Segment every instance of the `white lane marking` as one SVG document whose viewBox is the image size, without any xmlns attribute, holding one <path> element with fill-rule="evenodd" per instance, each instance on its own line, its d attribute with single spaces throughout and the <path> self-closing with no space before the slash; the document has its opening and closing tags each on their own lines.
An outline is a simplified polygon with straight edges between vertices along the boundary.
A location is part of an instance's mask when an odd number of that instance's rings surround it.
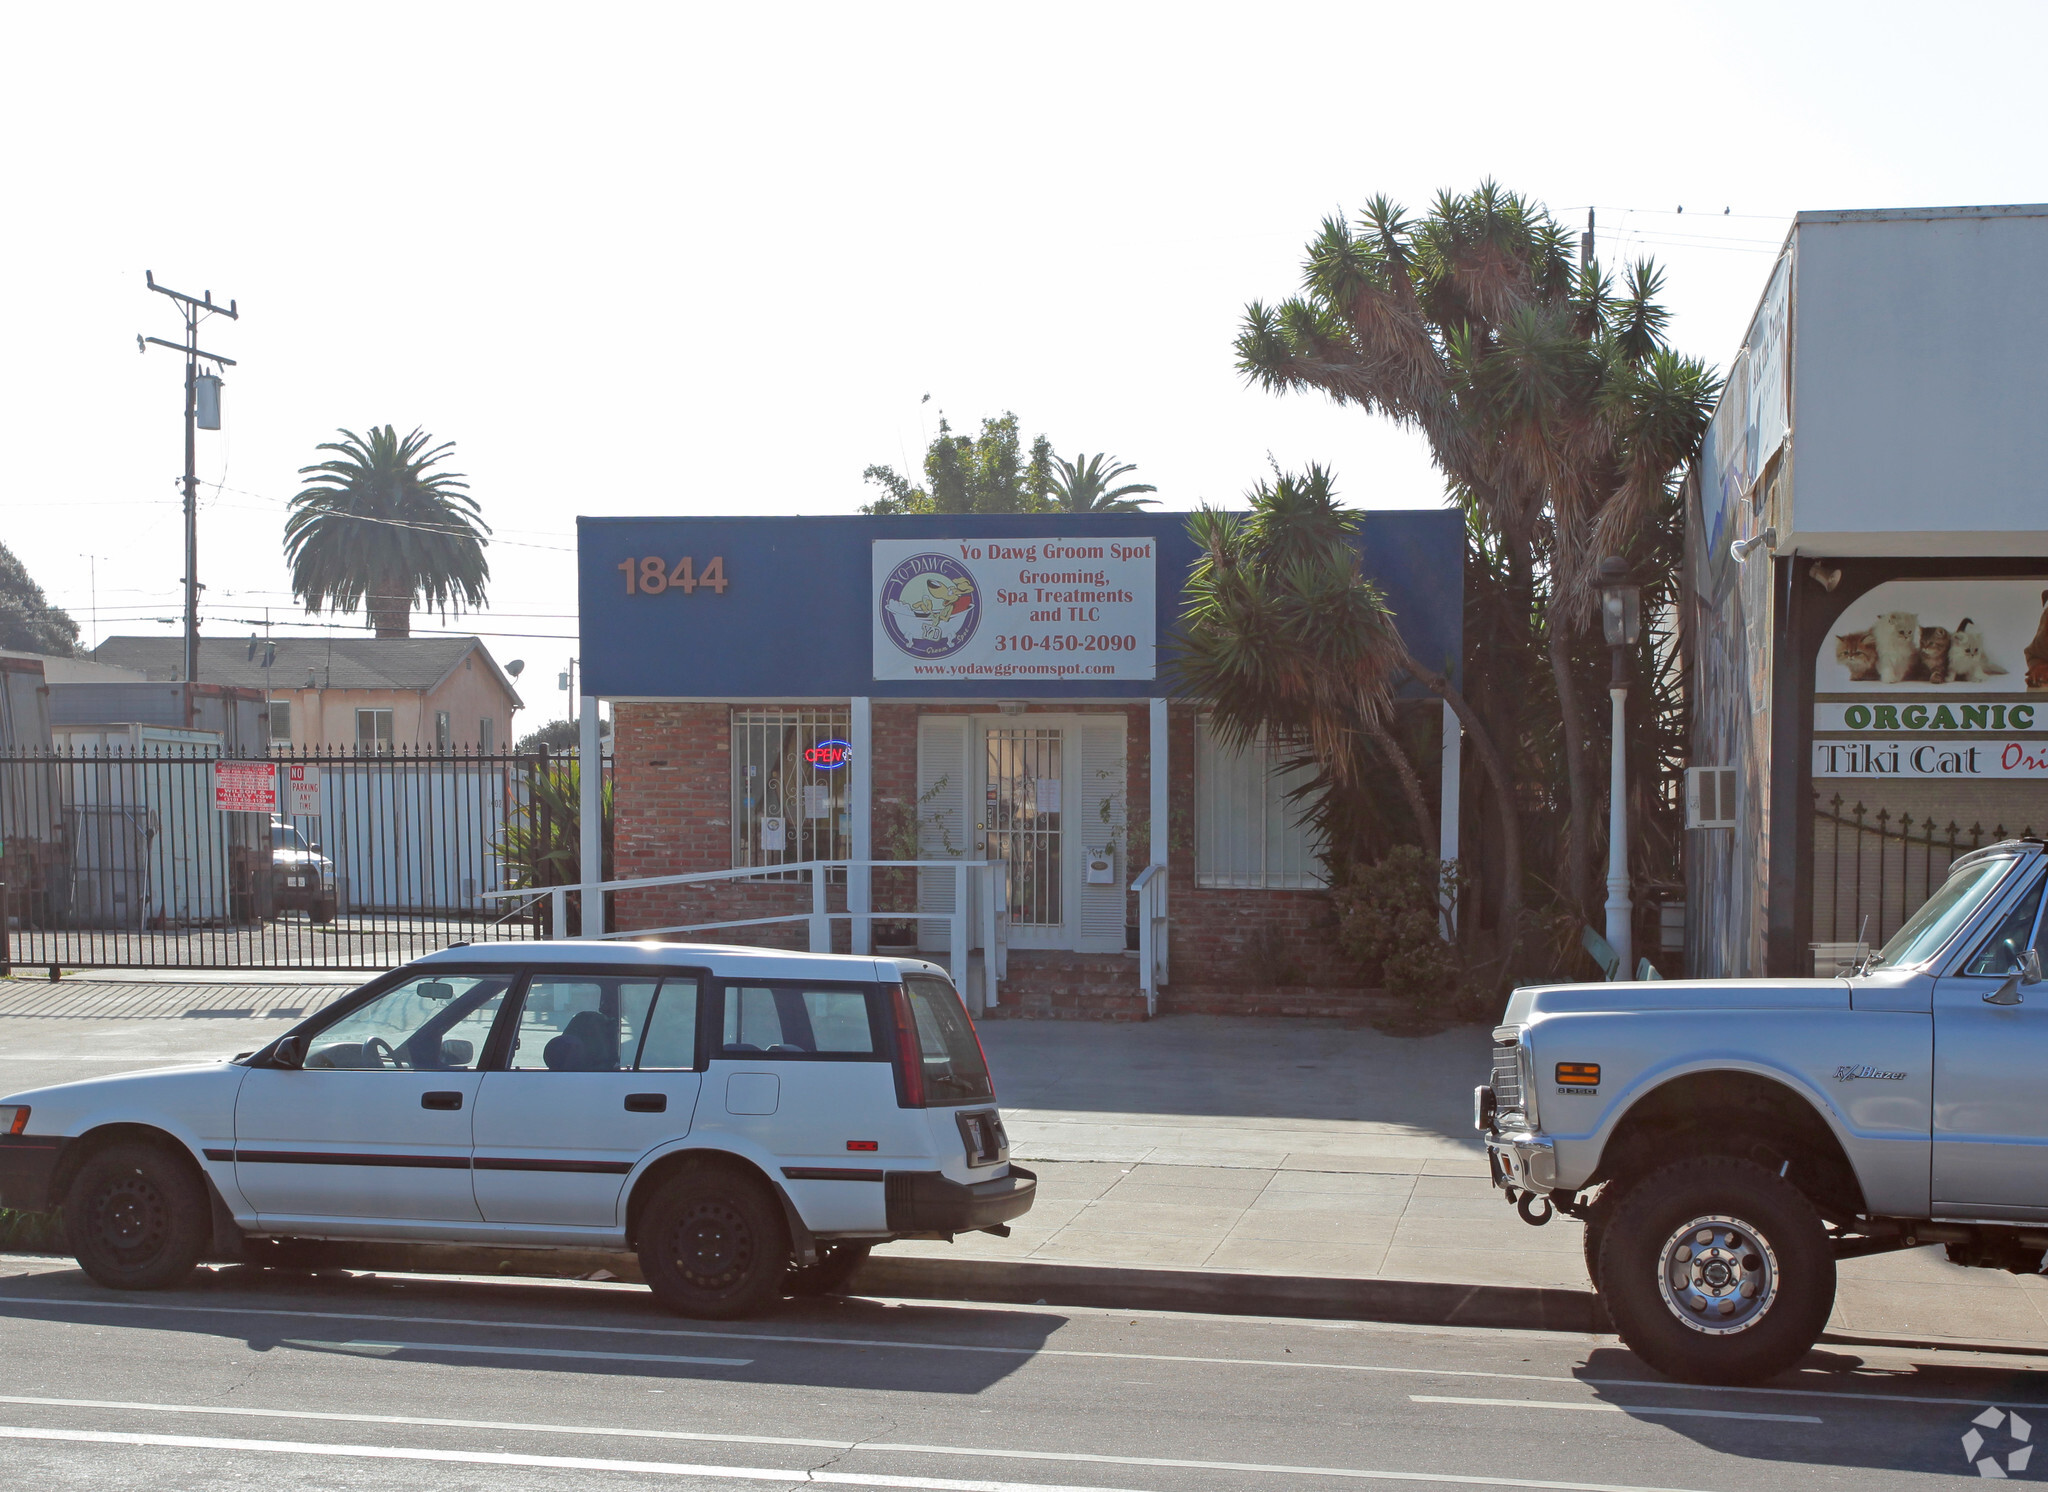
<svg viewBox="0 0 2048 1492">
<path fill-rule="evenodd" d="M 751 1359 L 624 1353 L 452 1343 L 392 1342 L 360 1340 L 336 1342 L 286 1338 L 285 1345 L 326 1349 L 353 1353 L 426 1352 L 467 1355 L 472 1354 L 732 1367 L 744 1367 L 753 1363 Z"/>
<path fill-rule="evenodd" d="M 925 1492 L 1115 1492 L 1111 1489 L 1053 1486 L 1045 1484 L 887 1476 L 794 1469 L 742 1467 L 398 1447 L 25 1428 L 0 1426 L 0 1438 L 66 1443 L 140 1446 L 180 1449 L 265 1452 L 281 1454 L 602 1471 L 799 1484 L 826 1484 L 915 1489 Z"/>
<path fill-rule="evenodd" d="M 1758 1421 L 1785 1423 L 1822 1424 L 1823 1420 L 1814 1416 L 1618 1404 L 1599 1402 L 1576 1402 L 1499 1398 L 1410 1395 L 1411 1402 L 1423 1403 L 1625 1414 L 1632 1416 L 1680 1417 Z"/>
<path fill-rule="evenodd" d="M 169 1303 L 0 1296 L 0 1304 L 186 1314 L 464 1326 L 523 1331 L 559 1331 L 590 1334 L 691 1338 L 747 1343 L 880 1348 L 909 1351 L 975 1353 L 1025 1358 L 1048 1357 L 1319 1370 L 1387 1375 L 1512 1381 L 1695 1393 L 1733 1393 L 1748 1396 L 1808 1398 L 1907 1405 L 1956 1406 L 1996 1403 L 2004 1407 L 2048 1412 L 2048 1402 L 1831 1390 L 1696 1385 L 1645 1379 L 1614 1379 L 1457 1368 L 1216 1357 L 818 1336 L 462 1318 Z"/>
<path fill-rule="evenodd" d="M 774 1469 L 391 1447 L 30 1428 L 0 1426 L 0 1438 L 76 1443 L 269 1452 L 290 1454 L 611 1471 L 782 1482 L 922 1489 L 928 1492 L 1128 1492 L 1128 1490 L 1023 1482 L 904 1477 L 844 1472 Z M 1527 1489 L 1543 1492 L 1689 1492 L 1693 1489 L 1534 1478 L 1356 1468 L 1326 1468 L 1248 1463 L 1181 1461 L 1161 1458 L 1059 1457 L 1042 1454 L 1034 1459 L 1068 1459 L 1176 1469 L 1212 1469 L 1254 1473 L 1313 1475 L 1360 1480 Z"/>
</svg>

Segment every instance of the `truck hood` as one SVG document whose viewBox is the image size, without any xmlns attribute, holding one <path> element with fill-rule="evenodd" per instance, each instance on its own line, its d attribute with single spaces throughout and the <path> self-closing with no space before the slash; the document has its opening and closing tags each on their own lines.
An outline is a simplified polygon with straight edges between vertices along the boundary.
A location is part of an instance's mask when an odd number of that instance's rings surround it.
<svg viewBox="0 0 2048 1492">
<path fill-rule="evenodd" d="M 1840 979 L 1747 979 L 1721 980 L 1616 982 L 1520 987 L 1512 993 L 1504 1019 L 1505 1024 L 1521 1024 L 1540 1014 L 1599 1012 L 1666 1012 L 1698 1009 L 1731 1010 L 1849 1009 L 1850 983 Z"/>
</svg>

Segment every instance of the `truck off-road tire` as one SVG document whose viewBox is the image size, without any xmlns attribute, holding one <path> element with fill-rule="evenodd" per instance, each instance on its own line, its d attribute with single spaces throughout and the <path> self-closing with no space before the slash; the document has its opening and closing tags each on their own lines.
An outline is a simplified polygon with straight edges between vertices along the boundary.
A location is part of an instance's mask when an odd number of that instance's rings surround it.
<svg viewBox="0 0 2048 1492">
<path fill-rule="evenodd" d="M 1586 1208 L 1581 1219 L 1584 1226 L 1582 1242 L 1584 1264 L 1591 1284 L 1596 1293 L 1600 1290 L 1599 1257 L 1606 1231 L 1614 1212 L 1616 1187 L 1608 1183 Z"/>
<path fill-rule="evenodd" d="M 336 920 L 338 908 L 336 898 L 325 898 L 311 903 L 309 910 L 309 917 L 312 922 L 318 924 L 329 924 Z"/>
<path fill-rule="evenodd" d="M 644 1278 L 657 1299 L 679 1315 L 727 1320 L 755 1313 L 780 1296 L 790 1261 L 790 1243 L 779 1204 L 760 1183 L 728 1169 L 707 1169 L 685 1172 L 668 1181 L 650 1202 L 639 1224 L 638 1255 Z"/>
<path fill-rule="evenodd" d="M 1596 1280 L 1622 1341 L 1654 1368 L 1684 1382 L 1739 1385 L 1763 1382 L 1795 1364 L 1815 1343 L 1831 1313 L 1836 1287 L 1835 1263 L 1820 1217 L 1806 1197 L 1772 1171 L 1749 1160 L 1710 1155 L 1686 1159 L 1647 1174 L 1616 1198 L 1601 1243 Z"/>
<path fill-rule="evenodd" d="M 211 1210 L 204 1182 L 191 1162 L 155 1145 L 131 1143 L 113 1145 L 86 1160 L 66 1192 L 62 1210 L 69 1244 L 82 1269 L 94 1282 L 112 1289 L 151 1290 L 174 1286 L 188 1278 L 211 1239 Z"/>
<path fill-rule="evenodd" d="M 795 1297 L 818 1297 L 840 1289 L 869 1255 L 873 1246 L 863 1243 L 835 1242 L 817 1245 L 818 1262 L 809 1266 L 794 1267 L 789 1270 L 782 1285 L 783 1294 Z"/>
</svg>

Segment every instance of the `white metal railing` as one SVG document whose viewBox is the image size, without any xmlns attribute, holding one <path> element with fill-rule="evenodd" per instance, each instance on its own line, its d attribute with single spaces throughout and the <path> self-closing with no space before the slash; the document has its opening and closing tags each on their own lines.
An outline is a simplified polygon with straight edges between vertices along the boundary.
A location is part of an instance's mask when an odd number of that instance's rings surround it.
<svg viewBox="0 0 2048 1492">
<path fill-rule="evenodd" d="M 1158 989 L 1168 981 L 1168 867 L 1155 862 L 1147 867 L 1132 881 L 1132 889 L 1137 895 L 1137 907 L 1141 988 L 1145 996 L 1148 1017 L 1157 1015 Z"/>
<path fill-rule="evenodd" d="M 807 873 L 811 891 L 810 909 L 773 915 L 589 934 L 593 939 L 624 940 L 798 921 L 807 923 L 809 951 L 831 952 L 831 923 L 837 919 L 870 926 L 876 921 L 944 921 L 948 924 L 949 968 L 955 983 L 966 994 L 977 908 L 982 935 L 981 1010 L 995 1007 L 999 981 L 1007 974 L 1007 863 L 1003 861 L 925 860 L 812 860 L 771 865 L 477 893 L 480 898 L 526 898 L 529 903 L 546 894 L 550 903 L 550 933 L 556 939 L 567 939 L 567 896 L 573 892 L 586 894 L 586 916 L 593 915 L 588 894 L 774 877 L 785 880 L 794 873 Z M 829 870 L 856 871 L 946 869 L 953 871 L 952 910 L 876 911 L 828 910 Z"/>
</svg>

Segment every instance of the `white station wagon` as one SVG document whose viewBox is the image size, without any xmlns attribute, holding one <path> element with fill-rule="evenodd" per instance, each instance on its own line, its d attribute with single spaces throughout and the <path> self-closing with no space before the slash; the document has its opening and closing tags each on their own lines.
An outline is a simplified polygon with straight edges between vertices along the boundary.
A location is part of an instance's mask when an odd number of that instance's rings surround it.
<svg viewBox="0 0 2048 1492">
<path fill-rule="evenodd" d="M 658 943 L 559 942 L 452 947 L 388 973 L 330 1005 L 260 1050 L 232 1060 L 67 1083 L 0 1098 L 0 1205 L 39 1210 L 61 1204 L 71 1247 L 89 1277 L 115 1289 L 156 1289 L 181 1281 L 202 1257 L 288 1261 L 294 1239 L 636 1250 L 645 1279 L 664 1304 L 688 1316 L 737 1317 L 781 1294 L 815 1293 L 840 1283 L 877 1242 L 1005 1228 L 1033 1204 L 1035 1175 L 1012 1164 L 987 1065 L 969 1016 L 941 969 L 919 961 Z"/>
</svg>

